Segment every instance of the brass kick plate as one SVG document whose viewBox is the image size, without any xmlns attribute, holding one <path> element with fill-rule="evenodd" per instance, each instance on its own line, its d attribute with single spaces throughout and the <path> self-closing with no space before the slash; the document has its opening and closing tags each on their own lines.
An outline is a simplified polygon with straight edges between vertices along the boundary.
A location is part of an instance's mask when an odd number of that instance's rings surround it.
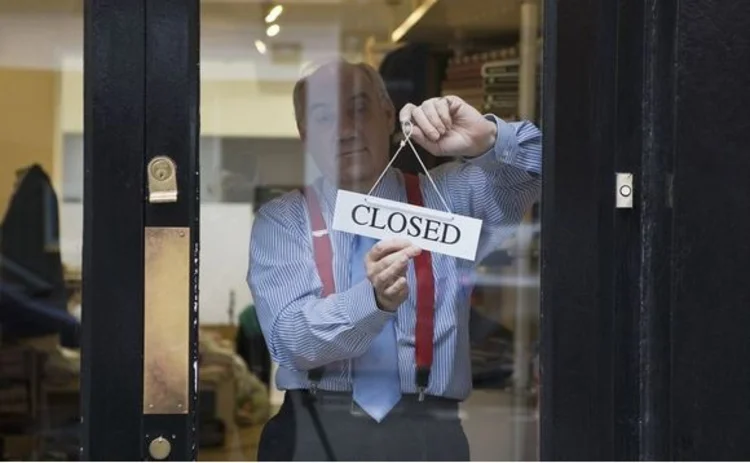
<svg viewBox="0 0 750 463">
<path fill-rule="evenodd" d="M 145 280 L 144 315 L 144 381 L 143 414 L 185 414 L 189 412 L 189 363 L 190 347 L 189 343 L 190 323 L 190 228 L 176 228 L 146 227 L 145 232 L 145 263 L 144 276 Z"/>
</svg>

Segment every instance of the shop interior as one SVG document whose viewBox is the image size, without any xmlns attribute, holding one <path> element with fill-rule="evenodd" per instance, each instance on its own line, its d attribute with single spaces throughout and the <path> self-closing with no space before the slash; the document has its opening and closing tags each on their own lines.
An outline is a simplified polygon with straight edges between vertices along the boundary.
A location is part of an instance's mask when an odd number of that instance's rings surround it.
<svg viewBox="0 0 750 463">
<path fill-rule="evenodd" d="M 272 383 L 274 369 L 255 318 L 246 279 L 249 238 L 254 213 L 267 200 L 311 181 L 319 174 L 299 141 L 292 106 L 292 89 L 303 68 L 330 55 L 369 63 L 381 72 L 396 107 L 447 94 L 457 95 L 484 113 L 491 112 L 507 120 L 529 119 L 541 125 L 542 0 L 291 0 L 272 2 L 253 0 L 201 0 L 201 197 L 199 435 L 199 460 L 254 460 L 260 430 L 284 398 Z M 0 460 L 76 460 L 80 458 L 80 349 L 83 176 L 83 0 L 5 0 L 0 2 L 0 337 Z M 461 408 L 473 460 L 528 460 L 537 459 L 537 339 L 539 315 L 539 222 L 537 205 L 514 236 L 463 279 L 473 286 L 471 328 L 474 392 Z M 397 166 L 416 172 L 420 165 L 410 156 L 402 155 Z M 427 166 L 436 166 L 437 159 L 421 152 Z"/>
</svg>

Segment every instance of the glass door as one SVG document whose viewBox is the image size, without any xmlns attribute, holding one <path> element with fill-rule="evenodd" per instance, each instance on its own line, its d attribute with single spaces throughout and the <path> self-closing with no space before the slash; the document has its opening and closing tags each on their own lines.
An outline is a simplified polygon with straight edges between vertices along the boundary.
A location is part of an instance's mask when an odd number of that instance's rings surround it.
<svg viewBox="0 0 750 463">
<path fill-rule="evenodd" d="M 0 406 L 3 459 L 158 459 L 253 460 L 295 448 L 289 458 L 335 457 L 436 459 L 442 451 L 457 451 L 453 458 L 518 460 L 538 458 L 539 251 L 541 6 L 536 2 L 493 1 L 461 6 L 447 1 L 401 2 L 113 2 L 1 2 L 1 53 L 3 197 Z M 312 186 L 328 228 L 333 216 L 330 192 L 352 191 L 406 203 L 405 178 L 417 178 L 422 199 L 431 211 L 482 220 L 486 227 L 470 258 L 457 258 L 445 249 L 431 252 L 432 291 L 418 288 L 415 259 L 402 268 L 410 291 L 394 306 L 372 280 L 350 274 L 365 258 L 349 261 L 355 234 L 330 229 L 334 282 L 328 306 L 310 229 L 310 204 L 301 202 L 300 191 Z M 399 401 L 378 424 L 355 398 L 353 388 L 367 368 L 358 364 L 386 325 L 394 337 Z M 432 360 L 425 384 L 417 383 L 415 349 L 426 349 L 416 338 L 418 302 L 425 294 L 433 299 Z M 431 128 L 471 136 L 443 153 L 419 135 L 388 165 L 407 133 L 403 121 L 424 132 Z M 341 438 L 364 426 L 385 439 Z M 326 367 L 318 387 L 307 377 L 313 366 Z"/>
<path fill-rule="evenodd" d="M 429 459 L 525 460 L 538 458 L 539 263 L 541 163 L 541 4 L 535 1 L 364 1 L 201 2 L 200 274 L 199 460 L 305 459 Z M 379 305 L 374 280 L 355 275 L 367 257 L 353 258 L 357 234 L 336 230 L 332 224 L 336 194 L 343 189 L 408 204 L 404 182 L 407 175 L 418 175 L 421 192 L 433 212 L 457 214 L 483 220 L 485 227 L 475 256 L 461 259 L 441 252 L 431 252 L 434 287 L 423 297 L 416 281 L 416 258 L 403 269 L 410 291 L 395 311 Z M 355 397 L 355 387 L 368 369 L 361 364 L 377 334 L 391 330 L 398 358 L 391 361 L 401 399 L 379 424 Z M 420 297 L 434 298 L 433 360 L 424 402 L 420 401 L 415 370 L 420 342 L 417 304 Z M 463 133 L 490 134 L 487 140 L 463 142 L 441 154 L 423 138 L 411 138 L 420 159 L 407 145 L 389 165 L 405 136 L 402 120 L 422 129 L 448 130 L 440 142 Z M 330 237 L 332 254 L 322 262 L 315 258 L 320 238 Z M 315 205 L 319 205 L 325 226 L 315 225 Z M 324 282 L 327 267 L 334 275 L 330 293 Z M 324 367 L 321 379 L 311 380 L 317 367 Z M 456 133 L 446 128 L 450 121 L 459 125 Z"/>
</svg>

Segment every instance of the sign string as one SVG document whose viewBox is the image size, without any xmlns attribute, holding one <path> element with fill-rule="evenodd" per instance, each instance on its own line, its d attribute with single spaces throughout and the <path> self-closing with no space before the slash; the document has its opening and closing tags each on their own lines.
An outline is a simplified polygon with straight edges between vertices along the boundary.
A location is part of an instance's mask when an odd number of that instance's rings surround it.
<svg viewBox="0 0 750 463">
<path fill-rule="evenodd" d="M 408 145 L 417 159 L 424 172 L 445 208 L 445 210 L 452 214 L 451 210 L 422 160 L 411 140 L 411 136 L 413 132 L 413 123 L 409 120 L 402 122 L 402 131 L 404 134 L 404 138 L 400 143 L 399 147 L 390 161 L 378 178 L 366 196 L 370 197 L 398 156 L 404 147 Z"/>
</svg>

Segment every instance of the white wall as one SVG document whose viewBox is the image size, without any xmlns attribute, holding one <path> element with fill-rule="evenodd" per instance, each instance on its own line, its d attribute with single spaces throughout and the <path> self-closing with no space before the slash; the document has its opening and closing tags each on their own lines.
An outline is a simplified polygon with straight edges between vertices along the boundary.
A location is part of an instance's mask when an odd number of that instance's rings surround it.
<svg viewBox="0 0 750 463">
<path fill-rule="evenodd" d="M 200 283 L 199 288 L 200 324 L 236 323 L 241 310 L 251 302 L 251 296 L 245 280 L 247 272 L 249 252 L 249 241 L 253 218 L 252 206 L 248 204 L 202 204 L 200 218 Z M 230 292 L 234 292 L 234 320 L 229 319 Z"/>
<path fill-rule="evenodd" d="M 291 81 L 223 80 L 203 81 L 201 87 L 201 135 L 208 136 L 266 137 L 297 137 L 297 132 L 291 97 L 293 85 Z M 83 76 L 80 71 L 67 70 L 62 73 L 61 86 L 61 129 L 63 133 L 83 133 Z"/>
<path fill-rule="evenodd" d="M 296 60 L 276 62 L 271 54 L 259 54 L 253 44 L 253 39 L 263 35 L 258 29 L 250 27 L 225 29 L 216 26 L 202 28 L 200 69 L 201 75 L 201 136 L 271 137 L 296 137 L 297 133 L 291 97 L 294 84 L 307 63 L 337 53 L 341 47 L 339 40 L 340 25 L 333 19 L 331 23 L 314 26 L 299 26 L 284 29 L 283 42 L 300 46 Z M 55 68 L 62 68 L 61 91 L 61 132 L 66 133 L 83 133 L 83 74 L 82 49 L 75 26 L 76 22 L 72 20 L 60 34 L 41 34 L 48 45 L 54 38 L 70 41 L 69 45 L 54 57 Z M 17 18 L 11 24 L 17 29 L 25 24 L 37 30 L 42 25 Z M 39 65 L 40 63 L 26 59 L 27 65 Z M 16 51 L 9 59 L 20 60 Z M 3 60 L 3 50 L 0 46 L 0 64 Z"/>
</svg>

